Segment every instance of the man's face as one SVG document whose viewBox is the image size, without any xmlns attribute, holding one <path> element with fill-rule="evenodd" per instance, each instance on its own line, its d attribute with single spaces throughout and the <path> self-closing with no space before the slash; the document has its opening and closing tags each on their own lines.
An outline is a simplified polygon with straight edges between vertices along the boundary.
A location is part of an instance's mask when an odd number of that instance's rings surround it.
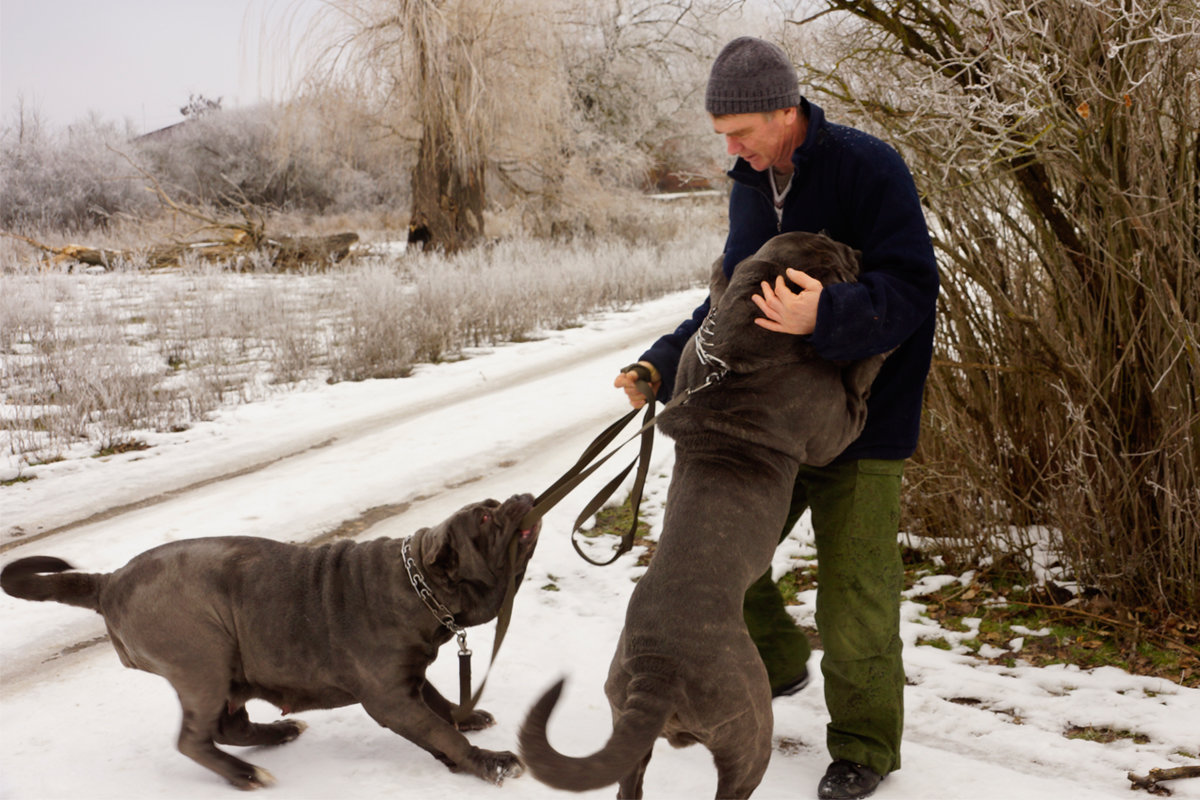
<svg viewBox="0 0 1200 800">
<path fill-rule="evenodd" d="M 774 165 L 788 172 L 791 168 L 791 155 L 797 145 L 796 138 L 797 109 L 791 108 L 771 111 L 728 115 L 713 117 L 713 131 L 724 136 L 729 154 L 743 158 L 757 171 L 764 171 Z"/>
</svg>

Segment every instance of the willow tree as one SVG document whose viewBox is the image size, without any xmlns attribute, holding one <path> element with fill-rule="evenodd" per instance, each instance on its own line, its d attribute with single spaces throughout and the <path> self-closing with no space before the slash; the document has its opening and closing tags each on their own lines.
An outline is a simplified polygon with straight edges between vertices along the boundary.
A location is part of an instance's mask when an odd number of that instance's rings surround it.
<svg viewBox="0 0 1200 800">
<path fill-rule="evenodd" d="M 628 192 L 641 189 L 655 168 L 666 162 L 694 162 L 698 150 L 690 136 L 705 133 L 701 97 L 708 65 L 720 42 L 719 19 L 739 7 L 740 0 L 627 0 L 609 5 L 583 0 L 331 0 L 313 33 L 326 47 L 312 74 L 315 89 L 347 98 L 389 137 L 402 137 L 416 158 L 412 174 L 412 227 L 429 236 L 429 245 L 453 250 L 470 244 L 483 234 L 483 211 L 502 197 L 528 231 L 541 234 L 602 230 L 613 218 L 635 213 Z"/>
<path fill-rule="evenodd" d="M 958 536 L 984 548 L 998 536 L 1042 526 L 1060 534 L 1061 552 L 1076 578 L 1131 606 L 1200 613 L 1200 261 L 1200 3 L 1190 0 L 824 0 L 822 49 L 807 49 L 811 90 L 882 134 L 906 154 L 924 198 L 943 268 L 940 328 L 921 447 L 912 471 L 911 509 L 930 533 Z"/>
<path fill-rule="evenodd" d="M 371 119 L 385 131 L 415 143 L 416 159 L 411 175 L 412 199 L 409 230 L 428 246 L 454 252 L 483 238 L 487 171 L 499 140 L 509 141 L 515 121 L 523 118 L 530 136 L 544 143 L 558 125 L 557 96 L 565 96 L 555 61 L 558 45 L 553 37 L 538 36 L 539 22 L 535 3 L 518 0 L 333 0 L 319 18 L 315 36 L 328 44 L 312 75 L 326 92 L 331 87 L 355 97 L 361 108 L 371 108 Z"/>
</svg>

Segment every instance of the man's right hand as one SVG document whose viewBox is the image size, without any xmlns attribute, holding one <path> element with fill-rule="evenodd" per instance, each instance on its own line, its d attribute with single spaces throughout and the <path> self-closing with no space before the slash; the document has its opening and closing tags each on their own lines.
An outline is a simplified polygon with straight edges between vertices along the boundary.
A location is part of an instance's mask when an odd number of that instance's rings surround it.
<svg viewBox="0 0 1200 800">
<path fill-rule="evenodd" d="M 637 386 L 638 381 L 643 379 L 637 370 L 627 369 L 618 374 L 613 384 L 615 388 L 619 388 L 624 390 L 632 407 L 640 408 L 646 404 L 646 397 Z M 657 395 L 661 384 L 661 378 L 656 368 L 648 362 L 642 361 L 639 364 L 647 369 L 651 377 L 649 383 L 653 394 Z"/>
</svg>

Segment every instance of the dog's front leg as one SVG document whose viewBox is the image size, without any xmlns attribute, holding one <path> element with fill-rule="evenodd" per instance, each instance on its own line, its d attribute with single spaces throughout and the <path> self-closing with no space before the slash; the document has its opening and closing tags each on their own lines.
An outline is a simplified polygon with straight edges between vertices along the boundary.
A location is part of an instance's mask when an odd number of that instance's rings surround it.
<svg viewBox="0 0 1200 800">
<path fill-rule="evenodd" d="M 424 702 L 424 688 L 414 688 L 414 692 L 399 697 L 391 696 L 363 700 L 362 706 L 376 721 L 408 739 L 432 754 L 453 770 L 467 772 L 492 783 L 501 784 L 506 777 L 518 777 L 525 769 L 516 754 L 506 751 L 491 751 L 473 746 L 451 722 L 437 713 Z M 449 706 L 448 702 L 433 690 L 441 702 Z"/>
<path fill-rule="evenodd" d="M 475 731 L 487 729 L 495 724 L 495 717 L 488 712 L 480 709 L 476 709 L 462 721 L 455 722 L 454 715 L 459 707 L 448 700 L 431 684 L 427 680 L 422 687 L 422 696 L 425 702 L 435 713 L 448 722 L 454 724 L 459 731 Z"/>
</svg>

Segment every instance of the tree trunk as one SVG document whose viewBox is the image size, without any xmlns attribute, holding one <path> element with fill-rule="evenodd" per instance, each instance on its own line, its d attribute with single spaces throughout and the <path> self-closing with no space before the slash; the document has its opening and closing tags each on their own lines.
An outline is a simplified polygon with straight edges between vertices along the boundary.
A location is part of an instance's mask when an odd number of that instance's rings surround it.
<svg viewBox="0 0 1200 800">
<path fill-rule="evenodd" d="M 445 131 L 427 124 L 423 132 L 412 180 L 413 201 L 408 241 L 452 252 L 474 245 L 483 237 L 484 172 L 481 164 L 461 165 L 454 156 L 453 148 Z"/>
</svg>

